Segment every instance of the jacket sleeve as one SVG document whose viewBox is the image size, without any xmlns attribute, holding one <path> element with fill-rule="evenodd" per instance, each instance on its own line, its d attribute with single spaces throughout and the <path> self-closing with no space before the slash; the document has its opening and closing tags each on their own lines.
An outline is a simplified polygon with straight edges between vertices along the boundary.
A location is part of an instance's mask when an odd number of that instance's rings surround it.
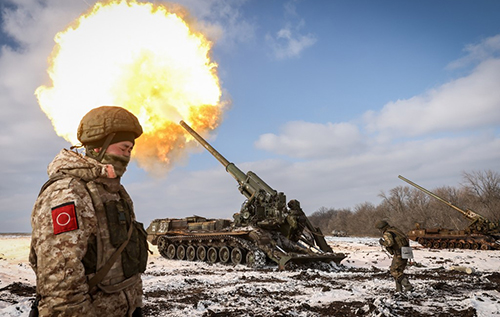
<svg viewBox="0 0 500 317">
<path fill-rule="evenodd" d="M 383 235 L 383 245 L 388 248 L 392 248 L 395 244 L 395 243 L 394 239 L 392 235 L 389 231 L 385 231 Z"/>
<path fill-rule="evenodd" d="M 40 195 L 35 204 L 32 214 L 32 251 L 34 255 L 31 260 L 37 279 L 37 291 L 41 298 L 39 305 L 40 316 L 95 316 L 88 292 L 88 285 L 82 260 L 87 250 L 89 237 L 96 233 L 96 220 L 91 198 L 83 184 L 73 179 L 63 179 L 52 184 Z"/>
</svg>

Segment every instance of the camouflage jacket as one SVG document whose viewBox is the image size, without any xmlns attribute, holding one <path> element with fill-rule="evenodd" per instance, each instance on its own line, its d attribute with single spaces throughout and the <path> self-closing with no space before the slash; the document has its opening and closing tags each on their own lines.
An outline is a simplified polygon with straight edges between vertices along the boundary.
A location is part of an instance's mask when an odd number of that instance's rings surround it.
<svg viewBox="0 0 500 317">
<path fill-rule="evenodd" d="M 41 298 L 38 309 L 40 316 L 130 316 L 135 309 L 142 306 L 142 282 L 139 273 L 125 277 L 123 251 L 98 287 L 90 291 L 88 281 L 104 264 L 117 248 L 110 235 L 110 223 L 106 218 L 106 210 L 102 207 L 110 202 L 125 201 L 125 205 L 129 206 L 128 223 L 135 223 L 135 216 L 133 212 L 132 201 L 118 179 L 108 178 L 113 172 L 111 165 L 104 165 L 93 159 L 68 150 L 63 149 L 48 166 L 49 178 L 57 179 L 41 192 L 34 206 L 31 217 L 32 233 L 30 256 L 30 263 L 36 275 L 37 293 Z"/>
<path fill-rule="evenodd" d="M 389 227 L 384 231 L 383 236 L 382 244 L 387 250 L 391 255 L 401 255 L 401 247 L 405 246 L 409 246 L 409 241 L 405 234 L 398 229 L 394 227 Z"/>
</svg>

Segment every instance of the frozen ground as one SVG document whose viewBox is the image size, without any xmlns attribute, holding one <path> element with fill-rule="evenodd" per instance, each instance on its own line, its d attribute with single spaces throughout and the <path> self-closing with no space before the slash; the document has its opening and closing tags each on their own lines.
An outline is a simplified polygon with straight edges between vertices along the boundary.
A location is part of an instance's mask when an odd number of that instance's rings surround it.
<svg viewBox="0 0 500 317">
<path fill-rule="evenodd" d="M 145 307 L 146 316 L 460 316 L 500 316 L 500 251 L 444 250 L 429 250 L 413 243 L 415 260 L 406 270 L 415 289 L 404 297 L 394 293 L 394 283 L 387 271 L 391 259 L 383 252 L 374 238 L 327 238 L 335 251 L 346 253 L 347 257 L 340 266 L 330 265 L 319 265 L 314 268 L 297 268 L 287 271 L 278 271 L 276 267 L 270 266 L 257 270 L 250 269 L 242 265 L 232 266 L 194 262 L 182 262 L 164 259 L 156 252 L 150 259 L 147 271 L 144 275 Z M 27 262 L 30 236 L 0 236 L 0 316 L 26 316 L 34 294 L 35 278 Z M 472 274 L 449 269 L 453 267 L 471 268 Z"/>
</svg>

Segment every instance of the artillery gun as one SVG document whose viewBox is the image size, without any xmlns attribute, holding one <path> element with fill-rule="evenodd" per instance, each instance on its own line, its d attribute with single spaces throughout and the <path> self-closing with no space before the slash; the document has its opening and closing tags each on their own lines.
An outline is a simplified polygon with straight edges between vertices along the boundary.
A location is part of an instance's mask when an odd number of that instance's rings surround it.
<svg viewBox="0 0 500 317">
<path fill-rule="evenodd" d="M 439 228 L 423 229 L 417 224 L 416 228 L 408 232 L 408 238 L 426 247 L 439 249 L 454 248 L 465 249 L 500 250 L 500 231 L 499 225 L 493 222 L 479 214 L 469 209 L 463 210 L 435 194 L 400 175 L 398 177 L 409 184 L 459 212 L 466 218 L 471 221 L 468 227 L 462 230 L 455 230 Z"/>
<path fill-rule="evenodd" d="M 185 129 L 216 158 L 237 181 L 239 190 L 247 199 L 239 212 L 233 215 L 233 221 L 226 219 L 209 219 L 197 216 L 178 219 L 167 218 L 153 220 L 147 230 L 149 242 L 157 246 L 160 254 L 169 259 L 216 262 L 239 264 L 245 263 L 251 267 L 261 267 L 269 260 L 276 263 L 280 269 L 285 269 L 288 263 L 333 262 L 339 264 L 346 256 L 341 253 L 335 253 L 327 243 L 320 229 L 313 226 L 301 208 L 298 200 L 290 200 L 287 205 L 285 194 L 273 189 L 254 173 L 250 171 L 245 174 L 237 166 L 226 159 L 185 122 L 181 120 L 180 125 Z"/>
</svg>

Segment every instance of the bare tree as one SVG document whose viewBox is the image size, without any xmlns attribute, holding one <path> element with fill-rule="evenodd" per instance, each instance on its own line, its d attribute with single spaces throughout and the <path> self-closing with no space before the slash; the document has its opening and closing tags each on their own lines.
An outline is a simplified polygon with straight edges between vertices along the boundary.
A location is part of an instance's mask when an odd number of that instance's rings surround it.
<svg viewBox="0 0 500 317">
<path fill-rule="evenodd" d="M 473 205 L 478 213 L 492 221 L 498 222 L 500 219 L 500 174 L 489 170 L 482 172 L 473 171 L 472 173 L 463 172 L 463 177 L 465 184 L 462 184 L 468 192 L 468 196 L 469 204 Z"/>
<path fill-rule="evenodd" d="M 470 220 L 465 218 L 460 212 L 439 200 L 415 188 L 408 186 L 399 186 L 390 190 L 387 194 L 382 191 L 379 195 L 382 199 L 381 203 L 376 206 L 367 202 L 355 206 L 354 211 L 348 209 L 320 208 L 310 216 L 310 221 L 327 235 L 333 230 L 344 231 L 353 236 L 375 236 L 379 234 L 374 225 L 377 220 L 385 219 L 402 230 L 407 231 L 415 227 L 416 222 L 423 228 L 445 228 L 458 230 L 464 229 L 470 224 Z M 491 171 L 463 173 L 464 183 L 459 188 L 443 186 L 430 191 L 460 209 L 465 210 L 469 209 L 494 222 L 498 222 L 500 218 L 500 174 Z"/>
<path fill-rule="evenodd" d="M 347 232 L 351 235 L 360 236 L 374 236 L 380 233 L 378 231 L 374 226 L 377 221 L 384 218 L 384 214 L 371 203 L 365 202 L 366 203 L 355 205 L 354 211 L 352 215 L 351 226 Z"/>
</svg>

